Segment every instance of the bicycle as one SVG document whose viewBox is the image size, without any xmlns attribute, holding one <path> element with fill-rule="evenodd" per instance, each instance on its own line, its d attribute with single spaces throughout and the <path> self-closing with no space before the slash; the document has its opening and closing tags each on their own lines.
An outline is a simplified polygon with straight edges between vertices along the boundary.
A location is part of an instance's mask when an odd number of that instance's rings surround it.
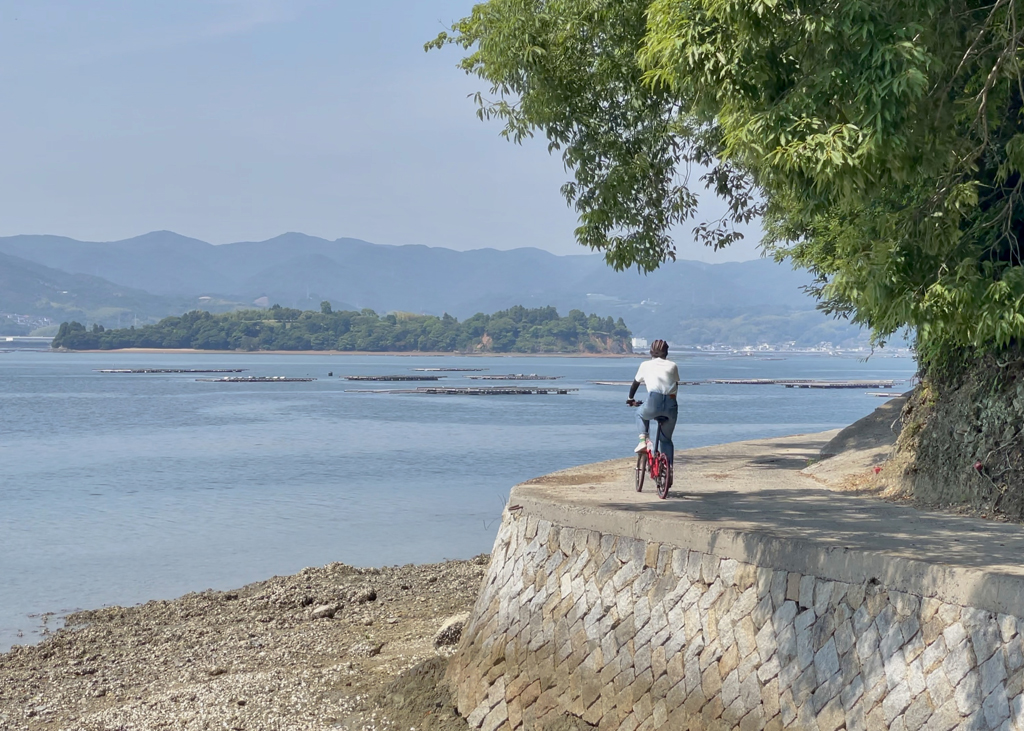
<svg viewBox="0 0 1024 731">
<path fill-rule="evenodd" d="M 657 418 L 656 422 L 654 439 L 647 438 L 646 449 L 638 453 L 635 471 L 635 486 L 637 492 L 642 492 L 645 477 L 648 472 L 655 481 L 657 494 L 662 499 L 666 499 L 672 483 L 672 466 L 666 455 L 659 451 L 661 434 L 661 423 L 665 418 Z M 643 401 L 633 401 L 629 405 L 637 407 L 642 405 Z"/>
</svg>

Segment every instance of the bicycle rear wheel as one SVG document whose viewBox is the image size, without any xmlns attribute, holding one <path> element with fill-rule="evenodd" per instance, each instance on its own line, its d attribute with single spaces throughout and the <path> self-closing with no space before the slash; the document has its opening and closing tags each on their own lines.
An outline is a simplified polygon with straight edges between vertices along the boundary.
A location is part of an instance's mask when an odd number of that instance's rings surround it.
<svg viewBox="0 0 1024 731">
<path fill-rule="evenodd" d="M 657 461 L 657 466 L 656 487 L 658 495 L 661 499 L 667 498 L 672 479 L 672 467 L 668 460 L 667 456 L 663 454 L 657 454 L 655 458 Z"/>
<path fill-rule="evenodd" d="M 637 457 L 635 480 L 635 487 L 637 492 L 642 492 L 645 476 L 647 469 L 648 458 L 646 452 L 640 452 Z"/>
</svg>

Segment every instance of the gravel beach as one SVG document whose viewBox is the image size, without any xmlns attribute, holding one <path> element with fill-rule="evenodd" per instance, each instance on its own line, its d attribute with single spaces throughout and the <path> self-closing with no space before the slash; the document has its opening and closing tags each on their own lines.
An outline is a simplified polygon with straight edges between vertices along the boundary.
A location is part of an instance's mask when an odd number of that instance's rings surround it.
<svg viewBox="0 0 1024 731">
<path fill-rule="evenodd" d="M 337 563 L 249 585 L 234 591 L 207 591 L 128 608 L 113 607 L 76 613 L 67 617 L 66 626 L 35 646 L 17 646 L 0 657 L 0 730 L 134 731 L 143 729 L 278 731 L 317 729 L 452 731 L 469 728 L 454 710 L 448 691 L 439 683 L 459 632 L 459 616 L 471 611 L 489 560 L 483 555 L 470 560 L 427 565 L 360 569 Z"/>
</svg>

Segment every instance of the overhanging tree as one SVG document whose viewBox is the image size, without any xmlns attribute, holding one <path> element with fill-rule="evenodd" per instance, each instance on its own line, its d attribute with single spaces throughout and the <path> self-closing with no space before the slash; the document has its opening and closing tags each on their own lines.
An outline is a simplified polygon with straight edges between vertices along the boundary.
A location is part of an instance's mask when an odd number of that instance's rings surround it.
<svg viewBox="0 0 1024 731">
<path fill-rule="evenodd" d="M 504 135 L 517 142 L 539 130 L 575 176 L 562 190 L 580 214 L 579 243 L 604 252 L 610 265 L 651 270 L 675 255 L 670 230 L 693 216 L 697 202 L 687 180 L 693 162 L 712 167 L 704 182 L 730 203 L 726 220 L 699 224 L 695 233 L 711 246 L 725 246 L 737 236 L 731 225 L 764 213 L 769 251 L 792 258 L 819 275 L 825 307 L 848 314 L 884 337 L 904 327 L 916 328 L 924 357 L 947 347 L 1004 348 L 1024 333 L 1024 284 L 1019 241 L 1024 160 L 1020 50 L 1024 21 L 1017 0 L 988 3 L 837 1 L 829 3 L 758 0 L 490 0 L 429 45 L 457 43 L 470 50 L 460 65 L 490 83 L 489 93 L 477 95 L 480 116 L 505 121 Z"/>
<path fill-rule="evenodd" d="M 561 190 L 579 214 L 578 242 L 605 253 L 608 263 L 621 270 L 635 265 L 648 272 L 675 256 L 670 230 L 693 217 L 698 202 L 687 181 L 694 162 L 714 168 L 707 178 L 732 205 L 730 219 L 701 227 L 700 234 L 708 244 L 722 247 L 736 238 L 732 221 L 749 221 L 756 212 L 750 179 L 734 170 L 729 162 L 717 159 L 718 138 L 713 127 L 695 123 L 675 88 L 648 83 L 637 56 L 647 34 L 647 1 L 594 2 L 590 0 L 558 0 L 538 3 L 527 0 L 494 0 L 473 7 L 472 14 L 428 44 L 428 48 L 454 43 L 472 51 L 461 61 L 461 68 L 486 80 L 491 88 L 476 95 L 479 117 L 504 121 L 503 136 L 518 143 L 540 131 L 546 137 L 551 151 L 558 152 L 574 176 Z"/>
<path fill-rule="evenodd" d="M 489 0 L 429 45 L 459 44 L 468 51 L 461 66 L 490 85 L 477 99 L 481 117 L 503 119 L 506 135 L 515 141 L 539 131 L 560 154 L 574 178 L 562 190 L 580 214 L 579 243 L 604 252 L 610 265 L 651 270 L 674 256 L 670 230 L 693 217 L 696 201 L 688 183 L 689 167 L 696 162 L 712 169 L 704 181 L 730 204 L 724 221 L 696 224 L 697 237 L 716 247 L 735 239 L 734 224 L 763 215 L 766 250 L 814 271 L 821 307 L 868 326 L 877 340 L 905 328 L 914 332 L 923 369 L 955 381 L 987 355 L 998 361 L 1024 338 L 1024 275 L 1020 242 L 1024 220 L 1024 79 L 1021 67 L 1024 0 L 980 2 L 917 0 Z"/>
</svg>

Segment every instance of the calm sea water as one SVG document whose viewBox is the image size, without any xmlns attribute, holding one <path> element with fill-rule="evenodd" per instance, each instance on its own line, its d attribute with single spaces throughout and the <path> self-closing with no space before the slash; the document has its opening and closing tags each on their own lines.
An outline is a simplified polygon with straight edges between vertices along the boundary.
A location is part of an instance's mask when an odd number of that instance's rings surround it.
<svg viewBox="0 0 1024 731">
<path fill-rule="evenodd" d="M 400 357 L 396 356 L 67 354 L 17 352 L 0 354 L 0 650 L 38 640 L 42 613 L 174 597 L 192 590 L 232 587 L 336 560 L 364 566 L 463 558 L 490 550 L 508 489 L 527 478 L 574 465 L 629 455 L 635 442 L 632 414 L 624 404 L 627 389 L 592 385 L 591 380 L 631 380 L 639 361 L 629 359 Z M 682 388 L 676 449 L 845 426 L 883 402 L 860 391 L 795 390 L 777 386 L 701 386 Z M 339 375 L 409 373 L 417 367 L 487 367 L 490 374 L 533 373 L 563 376 L 559 384 L 581 389 L 575 395 L 500 397 L 382 395 L 346 393 L 346 388 L 385 386 L 342 381 Z M 789 356 L 784 361 L 704 356 L 678 360 L 682 379 L 731 377 L 910 379 L 916 367 L 911 359 Z M 95 368 L 247 368 L 247 375 L 313 376 L 315 382 L 275 384 L 201 383 L 189 375 L 105 375 Z M 462 373 L 448 373 L 444 384 L 471 385 Z"/>
</svg>

